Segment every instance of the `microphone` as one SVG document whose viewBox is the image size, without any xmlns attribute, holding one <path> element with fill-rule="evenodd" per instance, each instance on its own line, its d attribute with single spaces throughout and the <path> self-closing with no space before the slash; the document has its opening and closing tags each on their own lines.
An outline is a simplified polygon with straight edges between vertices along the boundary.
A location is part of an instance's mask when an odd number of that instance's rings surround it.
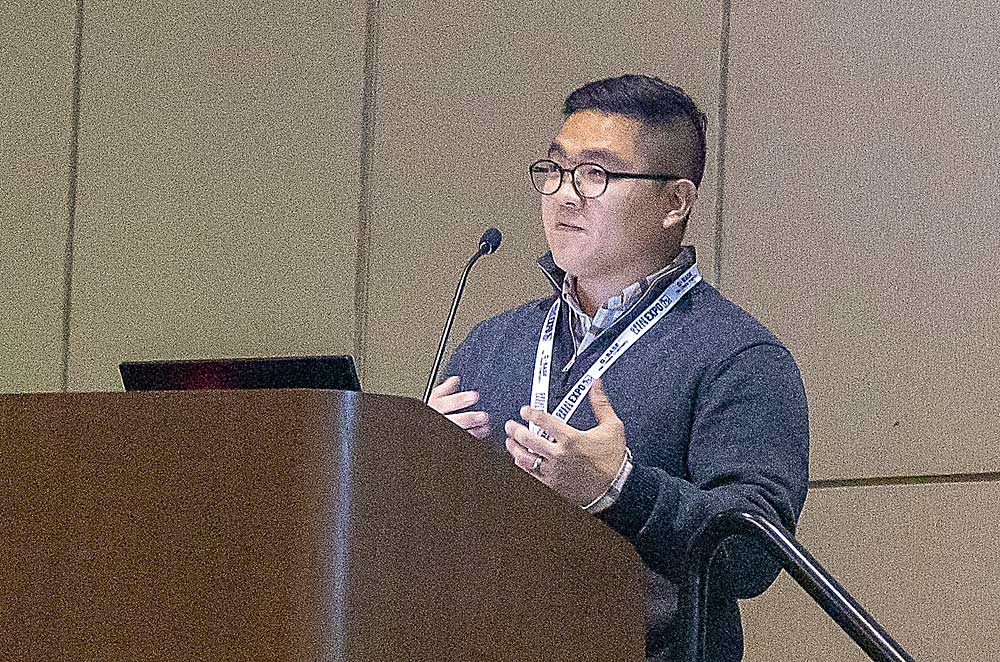
<svg viewBox="0 0 1000 662">
<path fill-rule="evenodd" d="M 441 363 L 446 345 L 462 294 L 465 288 L 468 276 L 472 268 L 480 257 L 496 252 L 502 241 L 502 234 L 497 228 L 490 228 L 485 231 L 480 239 L 478 250 L 468 261 L 463 271 L 441 336 L 431 372 L 428 379 L 423 399 L 424 404 L 428 403 Z"/>
<path fill-rule="evenodd" d="M 496 252 L 500 245 L 502 240 L 502 234 L 497 228 L 490 228 L 481 236 L 479 247 L 479 251 L 480 255 L 487 255 Z"/>
</svg>

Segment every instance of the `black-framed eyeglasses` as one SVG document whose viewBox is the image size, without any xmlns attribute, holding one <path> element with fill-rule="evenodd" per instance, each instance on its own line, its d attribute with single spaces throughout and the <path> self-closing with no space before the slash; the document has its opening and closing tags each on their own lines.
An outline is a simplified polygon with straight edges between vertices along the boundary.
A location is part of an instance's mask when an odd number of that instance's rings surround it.
<svg viewBox="0 0 1000 662">
<path fill-rule="evenodd" d="M 572 168 L 564 168 L 550 159 L 541 159 L 529 165 L 529 172 L 534 188 L 543 195 L 554 195 L 562 185 L 565 173 L 569 173 L 572 184 L 578 195 L 583 198 L 597 198 L 606 191 L 609 179 L 641 179 L 663 181 L 681 180 L 685 178 L 667 174 L 631 173 L 609 171 L 596 163 L 582 163 Z"/>
</svg>

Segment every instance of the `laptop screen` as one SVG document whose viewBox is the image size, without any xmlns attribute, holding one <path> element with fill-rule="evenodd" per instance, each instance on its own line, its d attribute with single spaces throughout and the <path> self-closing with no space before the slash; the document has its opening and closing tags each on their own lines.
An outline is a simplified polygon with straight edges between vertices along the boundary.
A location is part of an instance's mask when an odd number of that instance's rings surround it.
<svg viewBox="0 0 1000 662">
<path fill-rule="evenodd" d="M 129 362 L 122 363 L 119 367 L 125 391 L 212 389 L 256 389 L 305 388 L 359 391 L 361 387 L 353 358 L 349 356 L 212 359 Z"/>
</svg>

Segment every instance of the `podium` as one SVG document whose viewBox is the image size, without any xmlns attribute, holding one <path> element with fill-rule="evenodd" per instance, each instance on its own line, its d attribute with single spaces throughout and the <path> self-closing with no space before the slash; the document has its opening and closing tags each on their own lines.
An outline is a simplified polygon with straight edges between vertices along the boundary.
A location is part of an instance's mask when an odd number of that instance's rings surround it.
<svg viewBox="0 0 1000 662">
<path fill-rule="evenodd" d="M 630 543 L 514 466 L 508 456 L 471 437 L 415 399 L 321 390 L 264 390 L 0 395 L 0 642 L 5 658 L 23 660 L 104 660 L 473 661 L 642 661 L 646 604 L 644 569 Z"/>
</svg>

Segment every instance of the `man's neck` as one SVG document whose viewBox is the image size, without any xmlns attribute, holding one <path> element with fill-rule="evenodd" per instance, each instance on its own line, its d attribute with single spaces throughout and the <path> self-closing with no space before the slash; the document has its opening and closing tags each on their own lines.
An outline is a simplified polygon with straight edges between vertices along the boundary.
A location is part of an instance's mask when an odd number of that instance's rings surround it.
<svg viewBox="0 0 1000 662">
<path fill-rule="evenodd" d="M 679 247 L 676 252 L 669 255 L 664 259 L 629 269 L 617 274 L 604 274 L 589 276 L 575 276 L 575 291 L 576 297 L 583 311 L 592 318 L 596 315 L 597 311 L 608 302 L 611 297 L 619 295 L 629 286 L 662 269 L 672 262 L 680 251 Z"/>
</svg>

